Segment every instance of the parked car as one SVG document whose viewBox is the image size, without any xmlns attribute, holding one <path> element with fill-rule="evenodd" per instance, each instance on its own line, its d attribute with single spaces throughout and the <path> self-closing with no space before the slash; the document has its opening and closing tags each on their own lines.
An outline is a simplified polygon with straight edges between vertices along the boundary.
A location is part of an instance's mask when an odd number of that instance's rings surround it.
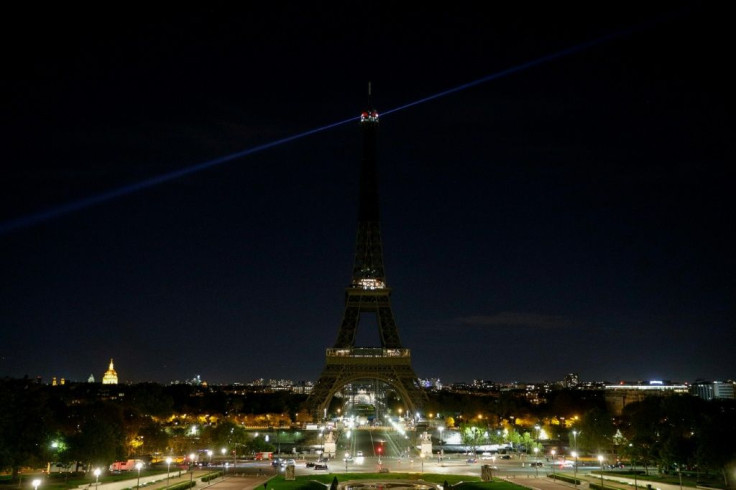
<svg viewBox="0 0 736 490">
<path fill-rule="evenodd" d="M 315 462 L 306 462 L 306 467 L 309 468 L 313 468 L 315 466 Z"/>
<path fill-rule="evenodd" d="M 477 458 L 475 458 L 471 457 L 466 460 L 467 463 L 477 463 Z"/>
<path fill-rule="evenodd" d="M 314 465 L 314 469 L 317 470 L 328 470 L 328 468 L 327 464 L 322 463 L 318 463 Z"/>
</svg>

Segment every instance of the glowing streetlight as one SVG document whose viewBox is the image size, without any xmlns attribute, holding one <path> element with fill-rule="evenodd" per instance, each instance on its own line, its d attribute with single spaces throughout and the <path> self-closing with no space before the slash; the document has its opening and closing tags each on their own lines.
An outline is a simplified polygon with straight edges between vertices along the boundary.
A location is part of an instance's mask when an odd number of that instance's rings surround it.
<svg viewBox="0 0 736 490">
<path fill-rule="evenodd" d="M 101 472 L 100 468 L 96 468 L 93 472 L 96 478 L 96 488 L 98 488 L 99 477 L 101 473 Z"/>
<path fill-rule="evenodd" d="M 143 466 L 141 462 L 137 462 L 135 466 L 138 472 L 137 484 L 137 488 L 141 487 L 140 486 L 140 474 L 142 466 Z"/>
<path fill-rule="evenodd" d="M 573 456 L 574 460 L 574 483 L 577 488 L 577 478 L 576 480 L 577 466 L 578 466 L 577 461 L 578 455 L 577 451 L 572 451 L 571 454 Z"/>
<path fill-rule="evenodd" d="M 191 453 L 189 454 L 190 466 L 189 464 L 190 472 L 190 487 L 194 486 L 193 485 L 193 475 L 194 465 L 195 453 Z"/>
<path fill-rule="evenodd" d="M 597 459 L 598 459 L 600 466 L 600 472 L 601 486 L 601 490 L 603 489 L 603 462 L 604 458 L 602 455 L 598 455 Z"/>
<path fill-rule="evenodd" d="M 574 450 L 577 451 L 577 436 L 578 432 L 577 430 L 573 430 L 572 432 L 574 439 Z"/>
<path fill-rule="evenodd" d="M 555 467 L 556 463 L 555 456 L 556 452 L 555 449 L 553 449 L 551 450 L 552 460 L 552 465 L 553 475 L 553 479 L 555 479 Z"/>
<path fill-rule="evenodd" d="M 41 483 L 41 480 L 39 479 L 34 479 L 32 482 L 32 484 L 34 488 L 34 490 L 37 490 Z"/>
<path fill-rule="evenodd" d="M 172 461 L 171 457 L 167 457 L 166 459 L 167 467 L 167 486 L 169 485 L 170 477 L 170 465 Z"/>
<path fill-rule="evenodd" d="M 444 426 L 443 426 L 438 427 L 438 428 L 440 436 L 440 451 L 438 451 L 438 464 L 442 464 L 442 458 L 444 454 L 444 445 L 443 432 L 445 428 Z"/>
</svg>

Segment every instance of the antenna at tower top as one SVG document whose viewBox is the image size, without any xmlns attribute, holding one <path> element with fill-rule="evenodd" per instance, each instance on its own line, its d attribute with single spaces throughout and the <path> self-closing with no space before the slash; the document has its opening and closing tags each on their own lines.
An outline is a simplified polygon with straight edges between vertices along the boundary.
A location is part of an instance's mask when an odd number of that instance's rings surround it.
<svg viewBox="0 0 736 490">
<path fill-rule="evenodd" d="M 378 123 L 378 113 L 373 109 L 372 100 L 372 84 L 369 80 L 368 85 L 368 109 L 362 113 L 360 118 L 361 122 L 365 122 Z"/>
</svg>

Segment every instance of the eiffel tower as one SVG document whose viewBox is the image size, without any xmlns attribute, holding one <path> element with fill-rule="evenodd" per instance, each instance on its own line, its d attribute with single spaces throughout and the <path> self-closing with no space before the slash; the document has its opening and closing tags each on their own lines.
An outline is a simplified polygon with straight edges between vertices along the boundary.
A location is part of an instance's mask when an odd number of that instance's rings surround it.
<svg viewBox="0 0 736 490">
<path fill-rule="evenodd" d="M 411 365 L 410 350 L 402 347 L 390 302 L 391 289 L 386 285 L 380 231 L 376 148 L 379 120 L 378 113 L 372 109 L 361 114 L 360 123 L 363 136 L 363 152 L 361 166 L 358 223 L 354 262 L 351 283 L 346 289 L 344 314 L 335 345 L 326 350 L 326 364 L 307 401 L 308 408 L 317 416 L 325 416 L 331 400 L 335 394 L 347 385 L 363 380 L 380 381 L 393 388 L 401 398 L 408 412 L 415 412 L 423 406 L 426 396 Z M 379 331 L 380 347 L 356 347 L 356 335 L 362 312 L 374 314 Z"/>
</svg>

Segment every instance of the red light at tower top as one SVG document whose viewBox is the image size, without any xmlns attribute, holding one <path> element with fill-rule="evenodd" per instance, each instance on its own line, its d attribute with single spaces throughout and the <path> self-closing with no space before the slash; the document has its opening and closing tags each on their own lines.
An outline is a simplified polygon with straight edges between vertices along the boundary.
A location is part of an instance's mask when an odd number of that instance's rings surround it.
<svg viewBox="0 0 736 490">
<path fill-rule="evenodd" d="M 377 111 L 373 110 L 369 110 L 371 111 L 366 111 L 362 112 L 360 118 L 361 122 L 378 122 L 379 118 Z"/>
</svg>

